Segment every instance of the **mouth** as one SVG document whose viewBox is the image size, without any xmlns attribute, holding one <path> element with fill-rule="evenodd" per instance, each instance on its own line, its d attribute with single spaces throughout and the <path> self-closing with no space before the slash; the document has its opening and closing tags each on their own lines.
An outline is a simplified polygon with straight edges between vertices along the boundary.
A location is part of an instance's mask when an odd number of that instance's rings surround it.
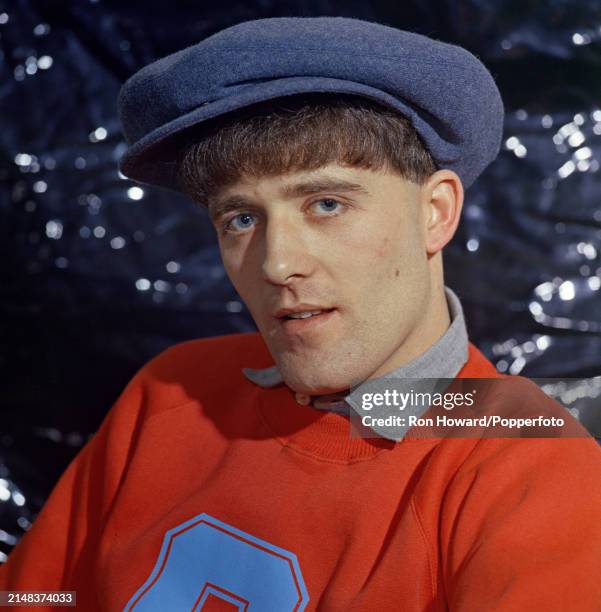
<svg viewBox="0 0 601 612">
<path fill-rule="evenodd" d="M 316 310 L 286 315 L 278 319 L 283 329 L 286 334 L 296 334 L 303 332 L 315 330 L 321 327 L 333 318 L 336 308 L 330 308 L 317 311 Z"/>
</svg>

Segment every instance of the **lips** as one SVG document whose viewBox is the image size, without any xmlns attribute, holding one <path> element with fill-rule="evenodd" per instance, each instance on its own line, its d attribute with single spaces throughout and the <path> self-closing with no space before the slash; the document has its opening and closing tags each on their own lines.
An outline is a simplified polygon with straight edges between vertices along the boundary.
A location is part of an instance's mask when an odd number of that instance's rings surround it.
<svg viewBox="0 0 601 612">
<path fill-rule="evenodd" d="M 304 318 L 292 318 L 287 315 L 285 315 L 279 319 L 283 331 L 286 335 L 295 336 L 301 333 L 317 333 L 334 319 L 337 309 L 332 308 L 323 310 L 318 314 Z"/>
<path fill-rule="evenodd" d="M 282 319 L 288 318 L 292 315 L 298 315 L 304 313 L 323 313 L 332 311 L 334 308 L 311 304 L 302 303 L 291 307 L 285 308 L 280 308 L 275 314 L 275 318 Z M 298 317 L 290 317 L 296 319 Z"/>
<path fill-rule="evenodd" d="M 283 317 L 283 319 L 298 320 L 303 320 L 315 317 L 332 311 L 334 309 L 321 309 L 323 310 L 308 311 L 304 311 L 297 313 L 292 313 Z"/>
</svg>

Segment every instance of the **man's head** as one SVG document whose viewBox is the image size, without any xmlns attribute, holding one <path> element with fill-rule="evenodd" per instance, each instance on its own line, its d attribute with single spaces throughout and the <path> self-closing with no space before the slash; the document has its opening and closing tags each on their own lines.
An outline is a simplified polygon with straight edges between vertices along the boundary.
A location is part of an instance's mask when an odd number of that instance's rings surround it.
<svg viewBox="0 0 601 612">
<path fill-rule="evenodd" d="M 336 17 L 262 19 L 238 24 L 142 68 L 125 83 L 119 95 L 119 114 L 129 148 L 120 161 L 121 173 L 140 181 L 190 193 L 197 200 L 210 206 L 227 272 L 249 308 L 289 385 L 297 391 L 319 393 L 340 389 L 385 372 L 425 350 L 443 333 L 449 320 L 443 290 L 441 250 L 455 232 L 464 191 L 498 154 L 502 135 L 503 104 L 492 75 L 477 58 L 461 47 L 375 23 Z M 313 107 L 251 118 L 260 104 L 328 94 L 369 100 L 375 105 Z M 279 309 L 306 307 L 333 310 L 304 321 L 279 320 Z M 196 137 L 202 142 L 181 159 L 181 150 Z"/>
<path fill-rule="evenodd" d="M 464 194 L 459 176 L 448 170 L 440 170 L 406 117 L 369 101 L 349 96 L 298 96 L 270 103 L 218 124 L 179 154 L 180 189 L 207 206 L 215 226 L 226 271 L 250 311 L 288 385 L 298 392 L 323 393 L 346 388 L 367 378 L 382 375 L 423 352 L 447 329 L 448 317 L 443 290 L 441 250 L 456 229 Z M 289 309 L 305 311 L 327 310 L 331 312 L 304 319 L 288 319 Z"/>
</svg>

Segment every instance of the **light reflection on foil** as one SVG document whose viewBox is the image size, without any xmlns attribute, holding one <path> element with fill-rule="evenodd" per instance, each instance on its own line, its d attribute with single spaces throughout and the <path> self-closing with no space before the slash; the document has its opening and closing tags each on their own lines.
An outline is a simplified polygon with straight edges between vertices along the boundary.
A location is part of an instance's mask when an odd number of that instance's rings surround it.
<svg viewBox="0 0 601 612">
<path fill-rule="evenodd" d="M 8 476 L 9 471 L 4 463 L 0 462 L 0 471 L 5 477 L 0 478 L 0 517 L 3 518 L 4 528 L 0 528 L 0 562 L 5 561 L 8 553 L 11 549 L 16 544 L 23 533 L 32 525 L 26 516 L 31 516 L 26 506 L 27 500 L 24 494 L 19 488 Z"/>
<path fill-rule="evenodd" d="M 135 187 L 130 187 L 127 191 L 127 196 L 131 199 L 136 201 L 141 200 L 144 196 L 144 190 L 139 187 L 133 186 Z"/>
<path fill-rule="evenodd" d="M 453 251 L 453 244 L 445 256 L 449 262 L 451 284 L 460 294 L 470 296 L 465 307 L 469 321 L 480 321 L 486 340 L 475 343 L 493 356 L 498 370 L 504 373 L 535 376 L 539 373 L 561 376 L 586 372 L 592 374 L 601 374 L 601 256 L 601 209 L 598 198 L 601 187 L 599 164 L 601 157 L 601 111 L 596 98 L 590 96 L 591 104 L 574 110 L 557 112 L 519 108 L 507 116 L 504 145 L 498 160 L 491 168 L 488 200 L 478 201 L 478 215 L 471 210 L 471 193 L 466 193 L 466 214 L 458 232 L 469 253 L 472 240 L 477 239 L 481 268 L 491 280 L 455 271 L 470 265 L 467 256 Z M 506 339 L 482 315 L 470 317 L 470 308 L 497 313 L 492 317 L 507 322 L 502 307 L 493 307 L 494 300 L 505 300 L 511 295 L 510 309 L 521 322 L 512 338 Z M 551 338 L 548 345 L 530 352 L 519 349 L 538 336 Z M 523 159 L 527 165 L 521 174 L 519 165 Z M 510 340 L 513 344 L 508 350 L 502 349 Z"/>
<path fill-rule="evenodd" d="M 587 379 L 554 379 L 550 380 L 542 379 L 533 379 L 546 394 L 563 404 L 575 418 L 591 431 L 599 432 L 599 398 L 601 398 L 601 375 Z"/>
<path fill-rule="evenodd" d="M 149 280 L 144 278 L 139 278 L 141 279 L 137 279 L 135 284 L 137 289 L 140 291 L 146 291 L 150 289 L 152 285 L 151 284 Z"/>
<path fill-rule="evenodd" d="M 560 329 L 569 329 L 597 333 L 601 332 L 601 318 L 584 318 L 590 314 L 599 314 L 598 308 L 600 301 L 601 276 L 590 276 L 583 278 L 575 278 L 566 280 L 559 278 L 539 284 L 534 290 L 535 298 L 529 304 L 529 310 L 535 321 L 543 325 Z"/>
<path fill-rule="evenodd" d="M 120 236 L 115 236 L 117 237 L 112 238 L 110 242 L 111 247 L 114 249 L 119 249 L 123 248 L 126 244 L 126 242 L 124 238 Z"/>
</svg>

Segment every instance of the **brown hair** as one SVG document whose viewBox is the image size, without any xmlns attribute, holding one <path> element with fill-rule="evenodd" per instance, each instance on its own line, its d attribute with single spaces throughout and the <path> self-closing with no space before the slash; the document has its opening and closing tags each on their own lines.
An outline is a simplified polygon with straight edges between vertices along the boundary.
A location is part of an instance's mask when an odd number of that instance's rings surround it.
<svg viewBox="0 0 601 612">
<path fill-rule="evenodd" d="M 187 133 L 188 143 L 183 146 L 177 160 L 177 178 L 180 189 L 198 203 L 206 205 L 219 189 L 236 181 L 243 175 L 254 177 L 271 176 L 299 170 L 313 170 L 332 162 L 348 166 L 376 170 L 389 167 L 397 171 L 404 179 L 421 184 L 437 169 L 434 160 L 407 118 L 370 100 L 353 96 L 324 94 L 312 94 L 281 99 L 251 107 L 213 123 L 208 131 L 202 127 L 195 133 Z"/>
</svg>

